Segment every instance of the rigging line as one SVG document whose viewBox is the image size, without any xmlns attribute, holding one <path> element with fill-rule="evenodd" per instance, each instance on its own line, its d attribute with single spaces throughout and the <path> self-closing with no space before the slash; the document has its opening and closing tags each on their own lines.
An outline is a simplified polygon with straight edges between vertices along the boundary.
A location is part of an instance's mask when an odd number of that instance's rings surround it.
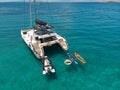
<svg viewBox="0 0 120 90">
<path fill-rule="evenodd" d="M 36 0 L 34 0 L 34 11 L 35 19 L 37 19 L 37 13 L 36 4 Z"/>
<path fill-rule="evenodd" d="M 53 21 L 51 10 L 49 2 L 49 0 L 47 0 L 48 8 L 49 12 L 49 16 L 51 20 L 49 21 Z"/>
<path fill-rule="evenodd" d="M 25 23 L 26 25 L 25 18 L 25 11 L 26 13 L 25 8 L 25 0 L 24 1 L 24 26 L 23 26 L 25 29 Z"/>
<path fill-rule="evenodd" d="M 52 16 L 50 5 L 49 0 L 47 0 L 49 13 L 50 21 L 53 25 L 54 24 L 54 20 Z M 55 32 L 56 32 L 54 28 L 53 28 Z M 52 4 L 52 3 L 51 2 L 51 4 Z"/>
<path fill-rule="evenodd" d="M 38 13 L 40 20 L 41 18 L 40 19 L 41 11 L 40 9 L 39 9 L 37 15 Z M 39 8 L 41 8 L 41 2 L 38 3 Z"/>
<path fill-rule="evenodd" d="M 32 28 L 32 4 L 31 0 L 28 1 L 30 1 L 29 6 L 30 4 L 30 28 Z"/>
<path fill-rule="evenodd" d="M 47 0 L 47 3 L 48 3 L 48 10 L 49 10 L 50 23 L 51 22 L 51 24 L 54 24 L 54 19 L 53 20 L 52 13 L 51 12 L 52 12 L 50 6 L 49 0 Z M 56 31 L 55 28 L 53 28 L 56 33 Z M 55 27 L 53 26 L 53 27 Z M 51 3 L 52 4 L 52 3 Z M 53 6 L 53 5 L 52 5 Z"/>
<path fill-rule="evenodd" d="M 40 20 L 42 17 L 41 18 L 42 12 L 42 10 L 38 9 L 37 15 L 38 13 Z M 39 8 L 42 8 L 42 2 L 41 0 L 38 4 Z"/>
<path fill-rule="evenodd" d="M 49 11 L 48 5 L 48 1 L 46 0 L 45 4 L 46 6 L 46 14 L 45 14 L 47 18 L 46 17 L 47 20 L 45 21 L 50 22 Z"/>
<path fill-rule="evenodd" d="M 43 10 L 42 11 L 42 15 L 41 13 L 43 20 L 47 21 L 48 19 L 46 9 L 46 3 L 44 2 L 42 2 L 42 7 L 45 9 Z"/>
<path fill-rule="evenodd" d="M 27 12 L 28 8 L 28 2 L 25 0 L 24 0 L 25 2 L 25 7 L 24 5 L 25 9 L 24 11 L 26 12 L 24 12 L 25 20 L 25 29 L 27 24 L 28 24 L 27 19 L 28 21 L 27 16 L 27 14 L 28 10 Z"/>
<path fill-rule="evenodd" d="M 27 16 L 27 15 L 28 4 L 29 4 L 26 0 L 24 0 L 24 28 L 26 28 L 26 24 L 28 28 L 28 26 L 27 23 L 28 25 L 27 19 L 28 21 Z"/>
<path fill-rule="evenodd" d="M 41 14 L 41 18 L 44 22 L 44 19 L 46 21 L 45 15 L 46 17 L 46 11 L 45 13 L 46 6 L 44 1 L 41 1 L 41 8 L 42 8 L 44 9 L 41 9 L 41 13 L 40 16 Z"/>
</svg>

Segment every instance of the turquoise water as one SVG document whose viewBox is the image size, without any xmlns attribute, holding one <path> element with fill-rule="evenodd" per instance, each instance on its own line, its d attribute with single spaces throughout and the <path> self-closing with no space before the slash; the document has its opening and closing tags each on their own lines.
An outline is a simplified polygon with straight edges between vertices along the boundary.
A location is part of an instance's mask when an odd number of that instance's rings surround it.
<svg viewBox="0 0 120 90">
<path fill-rule="evenodd" d="M 69 50 L 72 54 L 76 51 L 84 57 L 88 64 L 84 65 L 80 63 L 78 65 L 64 66 L 64 60 L 68 58 L 65 53 L 61 49 L 57 47 L 56 48 L 52 47 L 47 49 L 46 53 L 51 59 L 54 66 L 56 70 L 56 74 L 48 75 L 42 75 L 42 66 L 40 61 L 36 59 L 32 52 L 29 49 L 23 41 L 20 34 L 20 30 L 25 28 L 29 28 L 29 17 L 28 19 L 29 14 L 26 6 L 26 9 L 24 9 L 24 3 L 0 3 L 0 90 L 120 90 L 120 3 L 49 3 L 50 10 L 48 8 L 46 3 L 40 4 L 40 9 L 36 12 L 40 15 L 38 17 L 49 22 L 51 24 L 55 26 L 55 31 L 66 38 L 69 45 Z M 51 14 L 48 15 L 49 10 Z M 29 4 L 25 4 L 27 6 Z"/>
</svg>

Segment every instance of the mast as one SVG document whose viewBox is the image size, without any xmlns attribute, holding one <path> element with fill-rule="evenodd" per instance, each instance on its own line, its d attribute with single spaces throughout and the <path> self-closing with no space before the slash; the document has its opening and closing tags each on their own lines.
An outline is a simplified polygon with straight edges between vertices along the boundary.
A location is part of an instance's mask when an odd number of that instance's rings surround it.
<svg viewBox="0 0 120 90">
<path fill-rule="evenodd" d="M 30 28 L 32 28 L 32 5 L 31 0 L 30 1 Z"/>
</svg>

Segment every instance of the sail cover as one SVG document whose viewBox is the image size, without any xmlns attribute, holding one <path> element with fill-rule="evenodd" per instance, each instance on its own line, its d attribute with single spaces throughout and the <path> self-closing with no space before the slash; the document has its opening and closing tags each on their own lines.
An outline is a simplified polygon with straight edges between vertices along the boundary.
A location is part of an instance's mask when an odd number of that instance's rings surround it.
<svg viewBox="0 0 120 90">
<path fill-rule="evenodd" d="M 41 20 L 36 19 L 35 22 L 36 24 L 43 25 L 47 25 L 47 22 L 39 21 Z"/>
</svg>

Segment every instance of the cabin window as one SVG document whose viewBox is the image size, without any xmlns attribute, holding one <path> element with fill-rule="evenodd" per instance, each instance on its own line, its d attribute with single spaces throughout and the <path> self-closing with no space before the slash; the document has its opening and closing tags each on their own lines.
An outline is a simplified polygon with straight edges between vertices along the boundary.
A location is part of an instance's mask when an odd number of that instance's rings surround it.
<svg viewBox="0 0 120 90">
<path fill-rule="evenodd" d="M 40 39 L 41 43 L 43 43 L 53 41 L 57 39 L 55 36 L 51 36 L 53 37 L 42 38 Z"/>
<path fill-rule="evenodd" d="M 40 39 L 41 43 L 44 43 L 44 40 L 42 39 Z"/>
<path fill-rule="evenodd" d="M 35 37 L 36 40 L 39 40 L 38 37 Z"/>
</svg>

